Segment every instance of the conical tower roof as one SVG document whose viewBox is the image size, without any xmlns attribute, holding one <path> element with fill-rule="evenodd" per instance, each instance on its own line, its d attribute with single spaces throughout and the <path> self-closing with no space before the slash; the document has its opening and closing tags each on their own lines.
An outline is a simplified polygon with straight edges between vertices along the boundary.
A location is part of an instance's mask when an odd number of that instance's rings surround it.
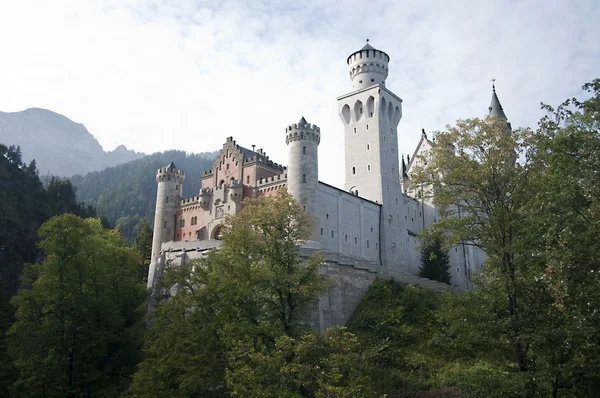
<svg viewBox="0 0 600 398">
<path fill-rule="evenodd" d="M 492 96 L 491 103 L 488 109 L 489 109 L 489 116 L 492 117 L 496 117 L 502 120 L 507 121 L 508 119 L 504 112 L 495 90 L 495 85 L 493 85 L 493 91 Z"/>
<path fill-rule="evenodd" d="M 173 161 L 171 161 L 169 165 L 168 164 L 167 169 L 172 171 L 176 170 L 176 166 L 175 166 Z"/>
<path fill-rule="evenodd" d="M 302 116 L 299 122 L 298 123 L 299 126 L 303 126 L 307 124 L 307 123 L 306 119 Z"/>
</svg>

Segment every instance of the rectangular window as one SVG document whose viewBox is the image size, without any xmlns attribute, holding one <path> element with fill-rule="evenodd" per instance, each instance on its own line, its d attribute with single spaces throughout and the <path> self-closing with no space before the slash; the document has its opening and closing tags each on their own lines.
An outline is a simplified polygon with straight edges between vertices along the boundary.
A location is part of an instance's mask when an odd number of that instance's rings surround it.
<svg viewBox="0 0 600 398">
<path fill-rule="evenodd" d="M 366 126 L 366 130 L 369 130 L 369 125 L 367 124 Z"/>
<path fill-rule="evenodd" d="M 166 196 L 166 202 L 168 205 L 169 201 L 169 196 Z"/>
<path fill-rule="evenodd" d="M 306 154 L 306 146 L 303 146 L 303 154 Z"/>
<path fill-rule="evenodd" d="M 334 236 L 334 232 L 332 229 L 331 233 L 331 237 L 333 240 Z"/>
<path fill-rule="evenodd" d="M 306 174 L 303 174 L 303 183 L 306 183 Z"/>
<path fill-rule="evenodd" d="M 251 183 L 250 182 L 250 176 L 247 176 L 247 184 Z"/>
</svg>

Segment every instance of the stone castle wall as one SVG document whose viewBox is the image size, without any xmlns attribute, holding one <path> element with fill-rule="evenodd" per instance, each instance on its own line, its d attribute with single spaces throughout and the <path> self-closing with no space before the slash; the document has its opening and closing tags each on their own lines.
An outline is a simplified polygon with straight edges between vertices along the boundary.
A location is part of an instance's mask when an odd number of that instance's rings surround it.
<svg viewBox="0 0 600 398">
<path fill-rule="evenodd" d="M 455 287 L 412 275 L 386 269 L 375 263 L 362 259 L 324 250 L 302 247 L 300 251 L 301 257 L 305 259 L 319 250 L 325 259 L 319 270 L 322 276 L 333 279 L 333 287 L 321 297 L 310 313 L 308 321 L 315 329 L 321 332 L 334 325 L 345 325 L 352 317 L 363 296 L 377 278 L 385 278 L 394 279 L 407 284 L 418 286 L 436 291 L 460 291 L 460 288 Z M 156 269 L 154 279 L 158 279 L 162 273 L 166 261 L 170 260 L 172 264 L 179 265 L 203 256 L 209 251 L 219 247 L 221 241 L 209 240 L 204 241 L 168 242 L 163 244 L 160 264 Z"/>
</svg>

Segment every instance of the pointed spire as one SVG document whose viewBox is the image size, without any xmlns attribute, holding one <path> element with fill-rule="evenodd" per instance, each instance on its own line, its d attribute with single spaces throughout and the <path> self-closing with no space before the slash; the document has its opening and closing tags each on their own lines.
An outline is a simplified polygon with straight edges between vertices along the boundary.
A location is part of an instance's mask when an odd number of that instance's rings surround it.
<svg viewBox="0 0 600 398">
<path fill-rule="evenodd" d="M 307 123 L 306 119 L 302 116 L 299 122 L 298 123 L 299 126 L 303 126 L 307 124 Z"/>
<path fill-rule="evenodd" d="M 402 171 L 402 177 L 403 179 L 407 179 L 408 178 L 407 171 L 406 162 L 405 164 L 404 156 L 402 156 L 402 168 L 401 173 Z"/>
<path fill-rule="evenodd" d="M 495 90 L 495 85 L 494 83 L 495 79 L 492 79 L 492 83 L 493 83 L 492 87 L 493 91 L 492 96 L 491 103 L 488 109 L 489 109 L 489 114 L 488 116 L 492 117 L 496 117 L 502 120 L 507 121 L 508 119 L 505 114 L 499 100 Z"/>
<path fill-rule="evenodd" d="M 175 166 L 173 161 L 171 161 L 169 165 L 167 167 L 168 170 L 172 171 L 176 170 L 176 166 Z"/>
</svg>

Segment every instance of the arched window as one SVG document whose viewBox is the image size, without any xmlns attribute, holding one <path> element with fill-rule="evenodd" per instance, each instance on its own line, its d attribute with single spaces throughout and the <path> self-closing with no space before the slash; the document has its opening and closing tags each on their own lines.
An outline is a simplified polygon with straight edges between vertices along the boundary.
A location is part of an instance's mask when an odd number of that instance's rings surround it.
<svg viewBox="0 0 600 398">
<path fill-rule="evenodd" d="M 352 170 L 352 174 L 355 175 L 356 173 L 356 169 L 353 165 Z"/>
</svg>

